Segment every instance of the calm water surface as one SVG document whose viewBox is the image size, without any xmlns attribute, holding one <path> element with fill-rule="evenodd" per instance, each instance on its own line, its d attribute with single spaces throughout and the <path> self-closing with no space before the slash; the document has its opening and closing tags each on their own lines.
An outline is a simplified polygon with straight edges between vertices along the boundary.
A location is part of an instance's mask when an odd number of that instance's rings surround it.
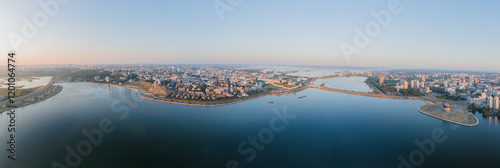
<svg viewBox="0 0 500 168">
<path fill-rule="evenodd" d="M 341 77 L 337 78 L 334 78 L 322 79 L 315 81 L 315 85 L 320 85 L 324 83 L 326 87 L 337 89 L 354 91 L 361 92 L 373 92 L 365 82 L 364 81 L 368 78 L 364 77 Z"/>
<path fill-rule="evenodd" d="M 398 159 L 398 155 L 408 160 L 411 152 L 419 149 L 414 140 L 423 141 L 432 137 L 433 130 L 442 130 L 447 138 L 444 142 L 436 145 L 435 151 L 423 158 L 421 167 L 499 167 L 500 163 L 495 159 L 500 156 L 499 131 L 496 120 L 479 117 L 480 125 L 471 128 L 458 126 L 420 114 L 417 110 L 425 102 L 408 100 L 396 100 L 355 96 L 313 89 L 308 89 L 295 95 L 281 96 L 269 96 L 241 103 L 219 107 L 198 107 L 169 104 L 143 100 L 137 97 L 137 92 L 119 88 L 91 84 L 73 83 L 64 85 L 63 91 L 51 99 L 32 105 L 17 109 L 16 123 L 17 149 L 17 161 L 8 161 L 6 150 L 8 117 L 5 113 L 0 116 L 0 138 L 1 142 L 0 167 L 17 168 L 48 168 L 55 162 L 68 166 L 66 159 L 68 148 L 76 150 L 78 144 L 89 139 L 81 132 L 97 129 L 103 120 L 111 122 L 114 131 L 103 135 L 102 141 L 98 146 L 93 145 L 89 155 L 81 157 L 81 162 L 76 166 L 85 168 L 106 167 L 143 168 L 174 167 L 225 167 L 229 161 L 234 160 L 243 168 L 284 167 L 395 167 L 402 163 Z M 267 144 L 259 142 L 260 149 L 243 143 L 242 150 L 256 150 L 255 158 L 249 162 L 250 154 L 239 154 L 238 147 L 242 142 L 248 142 L 248 137 L 258 137 L 260 131 Z M 285 125 L 275 114 L 284 112 L 296 116 Z M 283 126 L 281 131 L 272 133 L 272 138 L 262 132 L 269 131 L 271 121 L 277 126 Z M 306 98 L 298 99 L 306 94 Z"/>
</svg>

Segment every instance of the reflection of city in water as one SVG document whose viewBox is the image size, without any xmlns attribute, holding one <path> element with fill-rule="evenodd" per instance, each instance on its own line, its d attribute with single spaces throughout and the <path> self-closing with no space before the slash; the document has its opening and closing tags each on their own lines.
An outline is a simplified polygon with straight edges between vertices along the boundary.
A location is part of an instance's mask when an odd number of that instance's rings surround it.
<svg viewBox="0 0 500 168">
<path fill-rule="evenodd" d="M 488 118 L 488 122 L 489 124 L 488 125 L 490 129 L 492 125 L 492 120 L 494 120 L 494 127 L 492 128 L 497 128 L 498 122 L 498 118 L 496 115 L 495 117 L 489 116 Z"/>
</svg>

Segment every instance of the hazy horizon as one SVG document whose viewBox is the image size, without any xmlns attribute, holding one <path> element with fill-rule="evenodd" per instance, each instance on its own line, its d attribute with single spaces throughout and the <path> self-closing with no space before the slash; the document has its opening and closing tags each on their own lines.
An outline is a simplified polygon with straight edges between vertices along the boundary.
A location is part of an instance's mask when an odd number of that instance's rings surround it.
<svg viewBox="0 0 500 168">
<path fill-rule="evenodd" d="M 333 68 L 333 69 L 337 68 L 358 69 L 356 70 L 363 69 L 370 69 L 375 70 L 382 69 L 382 71 L 391 71 L 395 70 L 408 71 L 428 71 L 455 72 L 459 72 L 482 73 L 494 73 L 492 74 L 500 73 L 500 71 L 476 70 L 447 69 L 443 68 L 442 69 L 434 68 L 408 68 L 400 67 L 402 68 L 392 67 L 388 67 L 366 66 L 352 66 L 348 65 L 344 66 L 340 65 L 330 65 L 332 66 L 326 65 L 302 65 L 270 64 L 207 64 L 185 63 L 181 63 L 177 64 L 167 63 L 163 64 L 159 63 L 139 63 L 141 64 L 133 63 L 125 63 L 121 64 L 105 63 L 97 63 L 93 64 L 25 64 L 18 65 L 19 67 L 28 66 L 55 66 L 60 68 L 63 67 L 69 67 L 69 65 L 72 65 L 73 67 L 86 65 L 101 66 L 111 65 L 116 66 L 124 65 L 128 66 L 133 65 L 147 65 L 170 66 L 179 66 L 183 65 L 190 66 L 248 66 L 265 67 L 269 66 L 270 67 L 274 66 L 277 67 L 291 67 L 314 68 Z M 6 65 L 0 65 L 1 67 Z"/>
<path fill-rule="evenodd" d="M 18 65 L 69 64 L 225 64 L 333 66 L 384 67 L 393 68 L 458 70 L 500 72 L 500 51 L 496 48 L 500 43 L 500 22 L 496 21 L 500 14 L 496 8 L 500 5 L 498 1 L 483 1 L 473 3 L 450 1 L 394 1 L 388 0 L 368 1 L 332 1 L 322 0 L 313 2 L 294 0 L 283 2 L 253 1 L 243 1 L 239 4 L 229 4 L 225 1 L 188 2 L 184 1 L 157 1 L 153 3 L 130 1 L 70 1 L 40 0 L 18 1 L 9 0 L 0 2 L 2 7 L 0 19 L 6 26 L 0 27 L 0 33 L 5 38 L 0 38 L 0 50 L 4 53 L 16 51 Z M 359 48 L 360 52 L 352 55 L 349 62 L 339 45 L 345 43 L 355 46 L 356 26 L 363 30 L 367 24 L 377 21 L 372 12 L 390 11 L 388 3 L 401 2 L 396 8 L 400 10 L 392 15 L 386 26 L 382 25 L 377 35 L 370 37 L 370 41 L 366 47 Z M 221 2 L 231 8 L 221 15 L 214 6 L 213 2 Z M 28 33 L 28 38 L 23 32 L 26 28 L 26 21 L 38 30 Z M 11 42 L 14 33 L 25 40 L 17 45 Z M 33 16 L 38 19 L 39 23 L 34 23 Z"/>
</svg>

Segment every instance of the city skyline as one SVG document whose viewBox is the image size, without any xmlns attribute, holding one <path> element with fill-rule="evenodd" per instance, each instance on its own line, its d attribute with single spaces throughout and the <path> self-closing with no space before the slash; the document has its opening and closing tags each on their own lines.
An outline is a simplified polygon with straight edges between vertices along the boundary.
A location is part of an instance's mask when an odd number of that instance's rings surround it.
<svg viewBox="0 0 500 168">
<path fill-rule="evenodd" d="M 496 39 L 500 38 L 500 23 L 494 21 L 500 14 L 495 8 L 500 2 L 486 1 L 471 5 L 464 2 L 388 1 L 367 2 L 361 1 L 320 1 L 312 3 L 307 1 L 289 1 L 285 3 L 256 1 L 243 1 L 239 4 L 233 4 L 232 11 L 224 12 L 222 20 L 213 3 L 218 1 L 195 2 L 197 3 L 171 1 L 150 3 L 111 1 L 95 3 L 97 1 L 69 1 L 65 4 L 59 3 L 65 1 L 35 0 L 22 2 L 12 1 L 1 1 L 0 6 L 10 6 L 1 12 L 0 19 L 7 25 L 0 28 L 3 37 L 0 44 L 5 53 L 15 51 L 18 56 L 18 64 L 32 65 L 39 64 L 236 64 L 348 66 L 464 70 L 499 72 L 500 51 L 494 49 L 499 43 Z M 352 55 L 352 61 L 348 62 L 339 45 L 344 42 L 352 45 L 356 27 L 363 29 L 366 24 L 377 19 L 371 13 L 387 9 L 390 2 L 400 2 L 399 6 L 400 12 L 392 16 L 387 26 L 381 28 L 378 35 L 371 38 L 371 42 L 357 54 Z M 22 32 L 25 21 L 33 22 L 32 17 L 41 12 L 45 13 L 48 17 L 47 23 L 37 27 L 38 31 L 15 50 L 12 41 L 12 33 L 23 37 Z M 52 6 L 47 10 L 54 11 L 50 17 L 40 3 L 45 4 L 53 4 L 57 1 L 57 10 Z"/>
</svg>

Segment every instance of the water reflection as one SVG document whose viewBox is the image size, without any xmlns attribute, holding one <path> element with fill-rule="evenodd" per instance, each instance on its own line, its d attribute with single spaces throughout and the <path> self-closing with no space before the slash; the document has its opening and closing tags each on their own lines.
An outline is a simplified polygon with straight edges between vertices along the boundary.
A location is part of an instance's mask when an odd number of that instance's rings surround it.
<svg viewBox="0 0 500 168">
<path fill-rule="evenodd" d="M 359 92 L 373 92 L 367 84 L 365 83 L 366 77 L 359 77 L 355 76 L 357 77 L 343 77 L 324 79 L 316 80 L 315 83 L 317 85 L 322 85 L 324 82 L 324 86 L 331 88 L 337 89 L 354 91 Z"/>
<path fill-rule="evenodd" d="M 65 89 L 59 94 L 48 100 L 19 109 L 19 153 L 24 155 L 15 162 L 8 162 L 0 152 L 0 167 L 16 168 L 21 167 L 49 167 L 53 161 L 64 162 L 67 155 L 66 145 L 75 148 L 80 141 L 86 138 L 80 131 L 99 128 L 99 121 L 105 118 L 111 119 L 116 127 L 114 132 L 105 136 L 101 145 L 95 147 L 92 154 L 85 157 L 81 167 L 225 167 L 229 158 L 244 162 L 248 155 L 241 155 L 238 151 L 239 144 L 243 141 L 247 141 L 249 136 L 258 137 L 258 131 L 269 126 L 269 121 L 274 115 L 271 109 L 286 106 L 290 114 L 301 114 L 286 129 L 274 136 L 274 142 L 265 145 L 266 151 L 260 151 L 255 161 L 240 167 L 276 167 L 276 163 L 280 163 L 280 167 L 397 167 L 399 163 L 396 157 L 402 154 L 406 156 L 415 149 L 415 138 L 422 140 L 432 137 L 431 132 L 436 128 L 449 128 L 455 131 L 445 131 L 449 138 L 421 167 L 451 167 L 458 164 L 464 167 L 473 167 L 480 164 L 486 167 L 499 167 L 500 163 L 494 162 L 493 157 L 500 154 L 500 146 L 485 142 L 495 142 L 500 140 L 500 135 L 489 134 L 485 118 L 479 118 L 480 126 L 454 130 L 460 126 L 421 114 L 416 109 L 426 103 L 421 101 L 385 99 L 357 96 L 353 96 L 346 101 L 346 95 L 314 89 L 308 89 L 296 95 L 291 94 L 279 97 L 272 95 L 240 103 L 212 108 L 176 105 L 143 100 L 137 96 L 137 92 L 111 86 L 86 84 L 62 84 Z M 130 115 L 124 120 L 119 119 L 120 113 L 113 113 L 112 104 L 118 109 L 129 108 Z M 7 121 L 4 115 L 0 119 L 0 136 L 4 132 Z M 490 125 L 497 125 L 497 118 L 491 117 Z M 307 94 L 306 100 L 298 98 Z M 468 159 L 447 159 L 467 157 Z M 254 148 L 248 144 L 246 149 Z M 358 162 L 363 159 L 370 162 Z"/>
<path fill-rule="evenodd" d="M 498 117 L 496 116 L 492 117 L 494 116 L 489 116 L 487 117 L 488 121 L 488 126 L 489 130 L 493 130 L 495 132 L 498 126 Z"/>
<path fill-rule="evenodd" d="M 497 127 L 498 119 L 496 115 L 495 118 L 495 129 Z"/>
<path fill-rule="evenodd" d="M 489 116 L 488 119 L 489 127 L 491 127 L 491 116 Z"/>
</svg>

